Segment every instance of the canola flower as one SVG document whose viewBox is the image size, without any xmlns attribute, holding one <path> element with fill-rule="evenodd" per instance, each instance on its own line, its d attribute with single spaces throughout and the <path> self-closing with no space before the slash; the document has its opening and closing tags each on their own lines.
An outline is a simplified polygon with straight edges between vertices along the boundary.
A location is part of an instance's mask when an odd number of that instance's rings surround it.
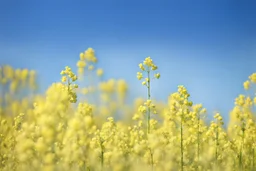
<svg viewBox="0 0 256 171">
<path fill-rule="evenodd" d="M 144 80 L 141 84 L 147 87 L 147 100 L 144 105 L 144 106 L 139 107 L 142 109 L 140 111 L 143 113 L 145 113 L 145 106 L 147 109 L 147 132 L 149 135 L 150 131 L 150 127 L 151 109 L 153 109 L 154 111 L 155 106 L 156 105 L 152 104 L 151 95 L 151 73 L 152 71 L 156 71 L 158 68 L 154 63 L 152 59 L 149 57 L 148 57 L 143 61 L 144 62 L 139 64 L 140 72 L 137 72 L 137 76 L 138 80 L 142 80 L 140 79 L 144 78 L 143 73 L 147 74 L 146 75 Z M 158 79 L 160 78 L 160 74 L 159 73 L 155 73 L 157 74 L 154 74 L 154 78 Z M 155 110 L 154 113 L 156 113 Z"/>
<path fill-rule="evenodd" d="M 24 68 L 16 69 L 8 65 L 0 66 L 0 170 L 7 171 L 11 170 L 16 171 L 63 171 L 67 170 L 82 171 L 125 171 L 148 170 L 161 171 L 168 170 L 200 171 L 221 170 L 234 171 L 248 171 L 255 170 L 256 132 L 255 116 L 256 100 L 256 73 L 251 74 L 242 85 L 246 92 L 234 99 L 234 106 L 230 114 L 229 122 L 225 126 L 222 113 L 216 112 L 211 122 L 207 122 L 207 111 L 202 104 L 195 104 L 189 99 L 192 95 L 184 85 L 177 86 L 177 91 L 167 95 L 167 102 L 158 102 L 151 95 L 153 79 L 160 79 L 160 74 L 156 72 L 158 68 L 149 56 L 139 66 L 140 70 L 137 74 L 137 79 L 141 80 L 147 91 L 147 97 L 135 99 L 132 105 L 127 103 L 126 98 L 130 87 L 124 79 L 105 79 L 103 69 L 98 68 L 96 55 L 94 49 L 90 48 L 80 54 L 77 64 L 77 75 L 68 65 L 60 74 L 60 81 L 49 86 L 44 94 L 35 94 L 37 87 L 36 71 Z M 82 76 L 84 81 L 77 83 Z M 93 97 L 96 101 L 89 101 Z"/>
</svg>

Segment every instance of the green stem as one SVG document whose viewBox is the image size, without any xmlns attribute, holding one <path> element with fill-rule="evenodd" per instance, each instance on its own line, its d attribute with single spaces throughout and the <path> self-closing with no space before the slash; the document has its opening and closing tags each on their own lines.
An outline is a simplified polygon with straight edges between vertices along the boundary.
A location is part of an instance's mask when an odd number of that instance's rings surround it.
<svg viewBox="0 0 256 171">
<path fill-rule="evenodd" d="M 68 78 L 68 94 L 70 91 L 70 86 L 71 82 L 70 84 L 70 78 Z"/>
<path fill-rule="evenodd" d="M 154 162 L 153 155 L 151 148 L 150 150 L 151 162 L 151 170 L 153 171 L 154 169 L 154 164 L 153 166 Z"/>
<path fill-rule="evenodd" d="M 103 171 L 104 161 L 104 154 L 103 147 L 102 143 L 104 142 L 99 143 L 101 144 L 101 158 L 100 156 L 101 160 L 101 171 Z"/>
<path fill-rule="evenodd" d="M 101 151 L 101 170 L 103 170 L 104 158 L 104 153 L 105 152 Z"/>
<path fill-rule="evenodd" d="M 148 100 L 152 99 L 151 98 L 150 89 L 150 72 L 149 68 L 147 72 L 148 82 L 147 86 L 148 90 Z M 150 131 L 150 107 L 148 107 L 147 118 L 147 132 L 149 135 Z"/>
<path fill-rule="evenodd" d="M 242 162 L 243 158 L 242 154 L 244 142 L 244 133 L 245 135 L 244 121 L 242 124 L 242 141 L 240 149 L 240 153 L 239 160 L 240 170 L 242 171 L 243 169 L 243 163 Z"/>
</svg>

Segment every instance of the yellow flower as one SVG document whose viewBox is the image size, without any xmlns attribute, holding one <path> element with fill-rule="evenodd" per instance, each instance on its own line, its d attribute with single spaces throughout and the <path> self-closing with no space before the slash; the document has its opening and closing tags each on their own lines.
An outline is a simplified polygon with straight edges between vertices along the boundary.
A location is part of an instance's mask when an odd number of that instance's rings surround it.
<svg viewBox="0 0 256 171">
<path fill-rule="evenodd" d="M 84 60 L 85 58 L 84 57 L 84 53 L 80 53 L 80 60 Z"/>
<path fill-rule="evenodd" d="M 80 59 L 77 63 L 77 67 L 80 68 L 84 68 L 86 66 L 86 62 L 81 60 Z"/>
<path fill-rule="evenodd" d="M 103 68 L 102 70 L 101 68 L 97 70 L 97 74 L 100 78 L 103 74 Z"/>
<path fill-rule="evenodd" d="M 135 113 L 133 117 L 132 116 L 132 120 L 138 120 L 140 118 L 139 114 Z"/>
<path fill-rule="evenodd" d="M 144 62 L 144 66 L 145 64 L 146 66 L 151 67 L 153 63 L 152 59 L 149 57 L 148 57 L 144 60 L 143 64 Z"/>
<path fill-rule="evenodd" d="M 67 77 L 66 76 L 62 76 L 61 82 L 62 81 L 64 84 L 67 80 Z"/>
<path fill-rule="evenodd" d="M 218 114 L 217 112 L 214 116 L 215 120 L 216 119 L 221 116 L 220 115 L 219 112 Z"/>
<path fill-rule="evenodd" d="M 64 70 L 62 70 L 60 74 L 63 75 L 65 75 L 66 74 Z"/>
<path fill-rule="evenodd" d="M 93 64 L 92 66 L 91 64 L 88 68 L 89 70 L 93 70 L 94 68 Z"/>
<path fill-rule="evenodd" d="M 77 76 L 75 75 L 71 78 L 73 82 L 77 80 Z"/>
<path fill-rule="evenodd" d="M 78 68 L 78 73 L 79 75 L 83 75 L 84 71 L 84 68 Z"/>
<path fill-rule="evenodd" d="M 47 153 L 49 154 L 46 154 L 44 158 L 44 162 L 47 164 L 50 164 L 54 162 L 54 157 L 56 156 L 52 153 Z"/>
<path fill-rule="evenodd" d="M 155 65 L 152 65 L 152 70 L 157 70 L 159 68 Z"/>
<path fill-rule="evenodd" d="M 117 90 L 118 96 L 122 99 L 123 99 L 127 96 L 126 95 L 128 89 L 128 86 L 126 82 L 124 81 L 126 80 L 118 80 L 117 83 Z"/>
<path fill-rule="evenodd" d="M 140 105 L 138 111 L 142 113 L 146 113 L 147 109 L 146 107 L 141 105 L 141 107 Z"/>
<path fill-rule="evenodd" d="M 27 78 L 29 73 L 28 69 L 23 69 L 21 72 L 21 79 L 24 81 L 26 81 Z"/>
<path fill-rule="evenodd" d="M 97 62 L 97 58 L 95 57 L 95 53 L 93 49 L 92 48 L 88 48 L 85 52 L 84 54 L 84 58 L 89 61 L 91 62 L 95 62 L 93 63 Z"/>
<path fill-rule="evenodd" d="M 151 103 L 151 100 L 147 100 L 145 103 L 146 106 L 150 107 Z"/>
<path fill-rule="evenodd" d="M 249 77 L 250 81 L 254 83 L 256 83 L 256 73 L 254 73 L 250 76 Z"/>
<path fill-rule="evenodd" d="M 137 72 L 137 76 L 138 80 L 141 80 L 143 78 L 143 74 L 141 72 Z"/>
<path fill-rule="evenodd" d="M 139 67 L 143 72 L 145 69 L 142 63 L 141 64 L 140 62 Z"/>
<path fill-rule="evenodd" d="M 15 72 L 13 68 L 11 66 L 7 65 L 3 67 L 3 73 L 4 77 L 5 77 L 9 80 L 11 80 L 14 76 Z"/>
<path fill-rule="evenodd" d="M 10 90 L 12 93 L 16 92 L 16 91 L 18 88 L 18 81 L 17 80 L 13 80 L 10 85 Z"/>
<path fill-rule="evenodd" d="M 158 73 L 153 76 L 157 79 L 161 78 L 160 77 L 160 73 Z"/>
<path fill-rule="evenodd" d="M 250 82 L 248 80 L 244 82 L 243 85 L 245 90 L 248 90 L 250 87 Z"/>
<path fill-rule="evenodd" d="M 205 114 L 207 112 L 206 108 L 203 108 L 200 112 L 200 114 Z"/>
</svg>

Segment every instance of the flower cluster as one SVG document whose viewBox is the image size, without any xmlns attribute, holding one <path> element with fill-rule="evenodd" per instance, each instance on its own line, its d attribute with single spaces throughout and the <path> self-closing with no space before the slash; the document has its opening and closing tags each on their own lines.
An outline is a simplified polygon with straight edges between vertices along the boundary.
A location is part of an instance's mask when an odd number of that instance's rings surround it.
<svg viewBox="0 0 256 171">
<path fill-rule="evenodd" d="M 147 73 L 147 76 L 145 77 L 145 81 L 142 82 L 142 85 L 149 86 L 150 78 L 150 71 L 155 71 L 159 68 L 153 63 L 153 60 L 149 57 L 148 57 L 143 61 L 144 62 L 139 64 L 139 67 L 141 71 L 139 72 L 137 72 L 137 76 L 138 80 L 140 80 L 144 78 L 143 73 Z M 160 77 L 160 73 L 155 73 L 154 76 L 154 78 L 159 79 Z"/>
<path fill-rule="evenodd" d="M 72 71 L 70 67 L 66 66 L 65 68 L 66 69 L 61 71 L 62 79 L 61 78 L 62 84 L 63 82 L 65 86 L 64 89 L 65 90 L 69 93 L 70 98 L 70 102 L 73 103 L 75 103 L 77 100 L 77 96 L 75 90 L 76 88 L 77 90 L 78 86 L 77 84 L 73 84 L 77 79 L 77 77 Z"/>
<path fill-rule="evenodd" d="M 35 94 L 36 78 L 35 71 L 26 69 L 15 69 L 10 66 L 0 67 L 0 129 L 0 170 L 7 171 L 11 170 L 16 171 L 53 171 L 62 170 L 87 171 L 92 170 L 117 171 L 150 170 L 163 171 L 167 170 L 196 171 L 225 170 L 229 171 L 236 170 L 256 170 L 256 133 L 255 114 L 256 102 L 255 94 L 251 94 L 253 86 L 256 82 L 256 73 L 252 74 L 245 83 L 245 88 L 250 90 L 234 99 L 234 107 L 230 113 L 229 123 L 225 123 L 225 116 L 217 111 L 212 118 L 206 117 L 210 114 L 202 104 L 195 104 L 191 101 L 188 89 L 182 85 L 178 86 L 176 91 L 169 95 L 167 102 L 160 102 L 151 97 L 151 74 L 158 69 L 150 57 L 146 58 L 143 63 L 139 64 L 140 71 L 137 76 L 139 80 L 144 79 L 143 83 L 147 88 L 147 99 L 140 97 L 134 100 L 134 104 L 125 103 L 129 87 L 125 80 L 107 79 L 95 76 L 102 76 L 103 70 L 94 71 L 94 65 L 97 61 L 93 48 L 89 48 L 80 55 L 80 59 L 77 66 L 79 71 L 88 66 L 88 72 L 83 72 L 85 80 L 79 82 L 79 89 L 76 83 L 77 77 L 70 67 L 66 67 L 61 73 L 61 81 L 53 84 L 42 94 Z M 159 78 L 161 74 L 155 73 L 154 78 Z"/>
<path fill-rule="evenodd" d="M 95 53 L 94 49 L 90 48 L 87 49 L 87 50 L 81 53 L 80 54 L 80 59 L 77 63 L 79 77 L 80 75 L 81 77 L 85 74 L 84 73 L 86 66 L 89 71 L 95 70 L 94 69 L 94 64 L 98 61 L 95 55 Z M 101 76 L 103 75 L 103 71 L 102 69 L 98 69 L 97 72 L 98 75 Z"/>
</svg>

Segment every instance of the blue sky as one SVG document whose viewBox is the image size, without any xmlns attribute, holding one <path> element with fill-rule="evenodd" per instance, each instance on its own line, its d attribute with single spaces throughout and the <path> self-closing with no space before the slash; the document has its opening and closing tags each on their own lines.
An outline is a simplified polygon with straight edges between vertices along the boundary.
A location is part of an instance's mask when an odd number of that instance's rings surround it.
<svg viewBox="0 0 256 171">
<path fill-rule="evenodd" d="M 25 67 L 37 70 L 40 77 L 41 89 L 45 90 L 51 83 L 60 80 L 60 71 L 67 65 L 74 67 L 79 57 L 79 53 L 90 47 L 94 48 L 99 59 L 99 64 L 106 72 L 105 78 L 123 78 L 127 80 L 130 86 L 130 97 L 132 98 L 138 95 L 145 96 L 146 90 L 136 78 L 139 63 L 147 56 L 151 56 L 159 68 L 161 79 L 153 82 L 152 96 L 160 100 L 166 100 L 169 94 L 175 92 L 178 85 L 182 84 L 187 87 L 191 95 L 191 99 L 196 103 L 202 103 L 211 112 L 218 109 L 226 119 L 233 106 L 234 99 L 239 93 L 244 93 L 242 84 L 250 74 L 256 71 L 256 14 L 255 9 L 256 1 L 246 1 L 230 0 L 200 1 L 196 0 L 190 1 L 181 0 L 173 1 L 141 1 L 137 0 L 123 1 L 119 0 L 105 1 L 68 1 L 64 0 L 27 1 L 2 0 L 0 4 L 0 64 L 9 64 L 15 67 Z"/>
</svg>

